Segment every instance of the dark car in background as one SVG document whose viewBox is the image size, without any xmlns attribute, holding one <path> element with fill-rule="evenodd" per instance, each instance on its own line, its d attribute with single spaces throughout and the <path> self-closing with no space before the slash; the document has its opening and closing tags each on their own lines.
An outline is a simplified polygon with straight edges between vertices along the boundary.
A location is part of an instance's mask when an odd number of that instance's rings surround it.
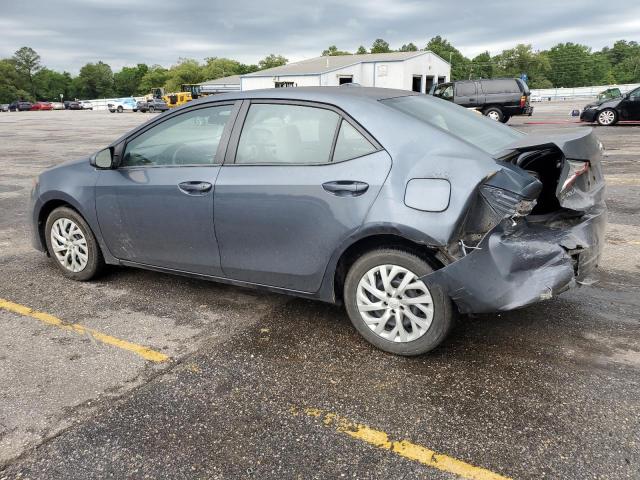
<svg viewBox="0 0 640 480">
<path fill-rule="evenodd" d="M 71 110 L 83 110 L 83 108 L 81 102 L 77 101 L 67 101 L 69 102 L 65 102 L 65 108 Z"/>
<path fill-rule="evenodd" d="M 451 101 L 463 107 L 476 109 L 491 119 L 505 123 L 514 115 L 532 115 L 534 109 L 530 104 L 530 90 L 525 82 L 517 78 L 503 78 L 499 79 L 465 80 L 433 85 L 430 94 Z"/>
<path fill-rule="evenodd" d="M 622 95 L 612 98 L 603 98 L 596 101 L 585 106 L 580 116 L 581 120 L 587 122 L 596 122 L 600 125 L 605 126 L 615 125 L 619 120 L 630 121 L 640 121 L 640 87 Z"/>
<path fill-rule="evenodd" d="M 147 112 L 152 113 L 157 111 L 162 112 L 169 110 L 169 108 L 167 104 L 164 100 L 155 98 L 151 100 L 145 100 L 137 102 L 137 107 L 138 111 L 143 112 Z"/>
<path fill-rule="evenodd" d="M 550 298 L 584 281 L 590 283 L 603 247 L 606 216 L 600 143 L 588 127 L 558 135 L 526 135 L 443 100 L 407 91 L 372 88 L 303 87 L 240 92 L 206 97 L 156 117 L 128 133 L 94 155 L 45 170 L 36 180 L 31 196 L 32 243 L 40 251 L 47 252 L 63 275 L 80 282 L 92 279 L 107 264 L 130 266 L 275 291 L 344 305 L 355 328 L 375 346 L 398 355 L 418 355 L 439 345 L 453 326 L 454 312 L 477 313 L 510 310 Z"/>
<path fill-rule="evenodd" d="M 27 111 L 31 110 L 32 104 L 31 102 L 25 101 L 15 101 L 10 104 L 9 105 L 9 110 L 13 112 L 16 111 Z"/>
</svg>

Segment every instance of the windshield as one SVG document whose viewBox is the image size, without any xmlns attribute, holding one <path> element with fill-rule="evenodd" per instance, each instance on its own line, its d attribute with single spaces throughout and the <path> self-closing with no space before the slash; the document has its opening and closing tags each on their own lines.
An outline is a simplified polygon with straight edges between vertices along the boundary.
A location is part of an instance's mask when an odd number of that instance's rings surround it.
<svg viewBox="0 0 640 480">
<path fill-rule="evenodd" d="M 414 95 L 381 100 L 382 103 L 424 122 L 444 130 L 461 139 L 492 155 L 502 151 L 505 147 L 524 135 L 524 134 L 504 125 L 489 119 L 478 113 L 445 101 L 422 95 Z"/>
<path fill-rule="evenodd" d="M 608 89 L 598 94 L 597 100 L 601 100 L 617 98 L 622 96 L 620 89 L 616 88 L 611 88 L 613 89 Z"/>
</svg>

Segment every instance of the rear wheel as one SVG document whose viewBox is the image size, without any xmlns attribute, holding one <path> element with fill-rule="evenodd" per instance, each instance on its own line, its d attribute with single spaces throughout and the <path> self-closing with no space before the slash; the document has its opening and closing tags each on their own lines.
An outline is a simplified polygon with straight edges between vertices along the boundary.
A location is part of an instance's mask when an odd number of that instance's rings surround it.
<svg viewBox="0 0 640 480">
<path fill-rule="evenodd" d="M 511 117 L 507 115 L 504 115 L 501 121 L 501 123 L 505 123 L 506 124 L 509 120 Z"/>
<path fill-rule="evenodd" d="M 618 119 L 617 112 L 612 109 L 606 109 L 597 114 L 596 119 L 599 125 L 606 126 L 614 125 Z"/>
<path fill-rule="evenodd" d="M 116 110 L 117 110 L 118 113 L 122 113 L 123 112 L 123 108 L 122 106 L 118 106 Z"/>
<path fill-rule="evenodd" d="M 153 106 L 149 106 L 148 110 L 149 112 L 150 113 L 154 113 L 155 109 Z"/>
<path fill-rule="evenodd" d="M 344 293 L 345 306 L 352 323 L 362 336 L 375 346 L 387 352 L 409 356 L 423 354 L 433 349 L 441 343 L 449 332 L 453 323 L 452 305 L 450 300 L 439 285 L 425 283 L 419 278 L 434 271 L 426 261 L 411 253 L 402 250 L 390 249 L 380 249 L 368 253 L 359 258 L 350 269 L 345 280 Z"/>
<path fill-rule="evenodd" d="M 502 112 L 499 108 L 495 107 L 491 107 L 485 110 L 484 110 L 483 114 L 489 118 L 495 121 L 503 121 L 503 117 L 504 117 Z"/>
<path fill-rule="evenodd" d="M 90 228 L 82 216 L 75 211 L 67 207 L 59 207 L 51 212 L 46 222 L 45 233 L 47 248 L 50 255 L 64 275 L 74 280 L 81 281 L 86 281 L 91 279 L 104 268 L 104 260 L 97 242 Z"/>
</svg>

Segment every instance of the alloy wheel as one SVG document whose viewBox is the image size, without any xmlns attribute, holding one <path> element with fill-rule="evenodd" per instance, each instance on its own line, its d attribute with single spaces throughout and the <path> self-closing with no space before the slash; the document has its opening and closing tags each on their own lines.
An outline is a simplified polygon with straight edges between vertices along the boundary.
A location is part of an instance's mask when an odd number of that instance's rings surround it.
<svg viewBox="0 0 640 480">
<path fill-rule="evenodd" d="M 58 218 L 51 227 L 50 239 L 53 252 L 56 258 L 64 268 L 72 272 L 80 272 L 87 266 L 89 255 L 87 243 L 85 236 L 82 231 L 75 222 L 67 218 Z"/>
<path fill-rule="evenodd" d="M 402 343 L 410 342 L 419 338 L 427 332 L 433 320 L 434 310 L 432 297 L 426 285 L 419 279 L 417 275 L 405 268 L 395 265 L 381 265 L 373 268 L 364 274 L 358 284 L 356 297 L 357 307 L 362 318 L 368 327 L 379 336 L 390 341 Z"/>
<path fill-rule="evenodd" d="M 487 117 L 495 121 L 499 121 L 500 119 L 498 112 L 494 111 L 490 111 L 489 113 L 488 111 Z"/>
<path fill-rule="evenodd" d="M 599 123 L 603 125 L 611 125 L 615 120 L 615 113 L 611 110 L 605 110 L 600 113 L 599 112 L 598 119 Z"/>
</svg>

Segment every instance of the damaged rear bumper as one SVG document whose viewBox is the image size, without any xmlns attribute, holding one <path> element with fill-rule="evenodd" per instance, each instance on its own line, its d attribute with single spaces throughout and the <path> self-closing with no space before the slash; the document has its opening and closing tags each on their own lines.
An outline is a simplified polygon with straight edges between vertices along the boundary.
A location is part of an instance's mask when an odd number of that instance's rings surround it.
<svg viewBox="0 0 640 480">
<path fill-rule="evenodd" d="M 427 285 L 436 284 L 443 288 L 458 307 L 461 313 L 483 313 L 510 310 L 550 298 L 580 283 L 593 283 L 595 271 L 599 261 L 603 245 L 606 220 L 606 207 L 602 204 L 593 207 L 579 218 L 545 223 L 540 223 L 524 220 L 514 225 L 508 220 L 504 221 L 485 236 L 472 252 L 443 268 L 421 278 Z"/>
</svg>

